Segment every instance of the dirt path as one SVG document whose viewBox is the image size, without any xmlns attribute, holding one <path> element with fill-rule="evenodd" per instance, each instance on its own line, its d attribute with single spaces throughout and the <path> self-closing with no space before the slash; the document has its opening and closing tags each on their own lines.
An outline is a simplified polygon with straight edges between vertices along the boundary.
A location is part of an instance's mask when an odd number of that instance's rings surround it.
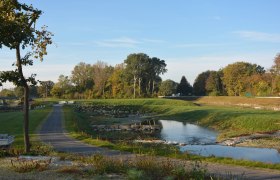
<svg viewBox="0 0 280 180">
<path fill-rule="evenodd" d="M 75 153 L 86 154 L 91 154 L 100 153 L 104 155 L 115 156 L 121 156 L 126 159 L 133 158 L 134 155 L 127 153 L 121 153 L 120 151 L 116 151 L 104 148 L 96 147 L 97 146 L 88 145 L 80 141 L 76 140 L 72 138 L 64 131 L 63 124 L 62 109 L 61 111 L 62 105 L 55 105 L 53 111 L 46 121 L 43 125 L 40 131 L 40 137 L 42 141 L 53 146 L 55 150 L 63 152 Z M 250 168 L 238 166 L 225 165 L 212 163 L 202 163 L 210 173 L 223 175 L 227 177 L 230 175 L 243 175 L 243 178 L 254 179 L 280 179 L 280 170 L 259 169 L 255 168 Z M 192 162 L 185 161 L 174 159 L 174 163 L 182 163 L 182 162 L 191 164 Z M 158 158 L 164 160 L 168 158 L 160 157 Z"/>
</svg>

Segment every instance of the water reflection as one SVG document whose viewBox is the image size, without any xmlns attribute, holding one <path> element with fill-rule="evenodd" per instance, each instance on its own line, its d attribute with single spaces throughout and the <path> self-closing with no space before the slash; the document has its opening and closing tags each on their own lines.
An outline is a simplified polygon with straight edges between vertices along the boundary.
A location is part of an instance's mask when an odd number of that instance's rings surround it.
<svg viewBox="0 0 280 180">
<path fill-rule="evenodd" d="M 236 159 L 245 159 L 249 160 L 258 161 L 269 163 L 280 163 L 280 154 L 275 149 L 261 148 L 241 147 L 224 146 L 218 145 L 191 145 L 187 146 L 181 147 L 181 151 L 187 151 L 191 153 L 200 155 L 205 156 L 210 156 L 212 155 L 220 157 L 230 157 Z"/>
<path fill-rule="evenodd" d="M 184 123 L 176 121 L 168 120 L 161 120 L 159 121 L 162 125 L 161 136 L 161 138 L 167 141 L 176 141 L 180 143 L 193 144 L 214 144 L 216 141 L 217 134 L 216 132 L 193 124 Z"/>
<path fill-rule="evenodd" d="M 270 163 L 280 163 L 280 155 L 277 150 L 273 149 L 265 148 L 236 147 L 227 146 L 223 146 L 215 143 L 216 142 L 217 132 L 192 124 L 184 123 L 176 121 L 168 120 L 162 120 L 158 121 L 162 124 L 162 129 L 160 135 L 162 140 L 171 141 L 175 141 L 179 143 L 186 143 L 186 146 L 181 147 L 181 151 L 187 151 L 191 153 L 200 155 L 205 156 L 210 156 L 212 155 L 220 157 L 230 157 L 236 159 L 245 159 L 249 160 L 265 162 Z"/>
</svg>

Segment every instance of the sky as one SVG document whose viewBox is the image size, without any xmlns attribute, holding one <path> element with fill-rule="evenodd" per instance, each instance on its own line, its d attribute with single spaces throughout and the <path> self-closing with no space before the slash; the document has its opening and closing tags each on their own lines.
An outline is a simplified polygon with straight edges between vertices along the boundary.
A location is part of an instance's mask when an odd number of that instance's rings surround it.
<svg viewBox="0 0 280 180">
<path fill-rule="evenodd" d="M 166 61 L 168 72 L 162 76 L 163 80 L 170 79 L 179 82 L 182 76 L 186 76 L 187 80 L 192 84 L 199 73 L 208 70 L 217 70 L 237 61 L 244 61 L 259 64 L 267 69 L 272 66 L 274 57 L 280 52 L 280 31 L 279 14 L 280 0 L 210 0 L 137 0 L 82 0 L 78 1 L 70 0 L 19 0 L 24 3 L 31 4 L 44 12 L 36 26 L 48 25 L 48 30 L 54 33 L 53 44 L 48 49 L 48 54 L 42 62 L 36 60 L 34 66 L 23 69 L 26 76 L 32 73 L 38 74 L 36 79 L 57 81 L 59 74 L 70 76 L 74 66 L 81 62 L 93 64 L 100 60 L 113 66 L 123 62 L 130 53 L 145 53 L 151 57 L 157 57 Z M 11 65 L 15 60 L 15 52 L 3 47 L 0 51 L 0 71 L 14 69 Z M 10 83 L 3 86 L 10 87 Z"/>
</svg>

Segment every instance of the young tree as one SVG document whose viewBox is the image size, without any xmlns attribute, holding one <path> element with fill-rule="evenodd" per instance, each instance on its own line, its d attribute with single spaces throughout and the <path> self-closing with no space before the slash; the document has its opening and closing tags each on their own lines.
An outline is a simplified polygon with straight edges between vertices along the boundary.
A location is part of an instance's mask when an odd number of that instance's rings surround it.
<svg viewBox="0 0 280 180">
<path fill-rule="evenodd" d="M 13 82 L 16 86 L 20 86 L 24 88 L 24 135 L 25 151 L 30 152 L 29 128 L 29 85 L 36 83 L 35 79 L 35 75 L 31 75 L 31 77 L 24 77 L 23 72 L 22 66 L 33 65 L 33 61 L 32 58 L 43 60 L 43 56 L 47 54 L 46 47 L 53 42 L 51 39 L 52 34 L 46 30 L 46 27 L 42 27 L 41 31 L 35 28 L 35 24 L 39 17 L 43 13 L 39 10 L 32 7 L 34 6 L 21 3 L 16 0 L 0 0 L 0 48 L 5 46 L 12 50 L 15 50 L 16 56 L 16 61 L 14 64 L 16 67 L 16 69 L 12 71 L 5 71 L 0 73 L 0 82 L 4 82 L 8 81 Z M 23 57 L 21 54 L 21 49 L 27 49 L 28 47 L 32 47 L 32 52 L 28 52 Z"/>
</svg>

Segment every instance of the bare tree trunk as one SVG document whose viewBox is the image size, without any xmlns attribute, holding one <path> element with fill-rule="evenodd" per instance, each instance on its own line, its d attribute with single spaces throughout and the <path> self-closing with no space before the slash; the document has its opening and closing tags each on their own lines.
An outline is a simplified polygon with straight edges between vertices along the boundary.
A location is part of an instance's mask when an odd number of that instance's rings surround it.
<svg viewBox="0 0 280 180">
<path fill-rule="evenodd" d="M 24 137 L 25 151 L 26 153 L 30 152 L 30 147 L 31 147 L 30 143 L 29 134 L 29 88 L 25 78 L 24 78 L 22 70 L 22 65 L 20 53 L 20 46 L 19 44 L 16 48 L 16 52 L 17 64 L 18 71 L 20 76 L 21 86 L 25 87 L 24 88 L 24 104 L 23 108 L 24 116 L 24 123 L 23 127 Z"/>
<path fill-rule="evenodd" d="M 138 83 L 139 89 L 139 96 L 141 96 L 141 79 L 140 77 L 138 82 L 139 84 Z"/>
<path fill-rule="evenodd" d="M 152 93 L 153 95 L 155 86 L 155 81 L 153 80 Z"/>
<path fill-rule="evenodd" d="M 146 86 L 146 90 L 147 94 L 151 94 L 151 80 L 149 80 L 148 84 Z"/>
<path fill-rule="evenodd" d="M 134 74 L 134 100 L 136 97 L 136 83 L 137 79 Z"/>
</svg>

